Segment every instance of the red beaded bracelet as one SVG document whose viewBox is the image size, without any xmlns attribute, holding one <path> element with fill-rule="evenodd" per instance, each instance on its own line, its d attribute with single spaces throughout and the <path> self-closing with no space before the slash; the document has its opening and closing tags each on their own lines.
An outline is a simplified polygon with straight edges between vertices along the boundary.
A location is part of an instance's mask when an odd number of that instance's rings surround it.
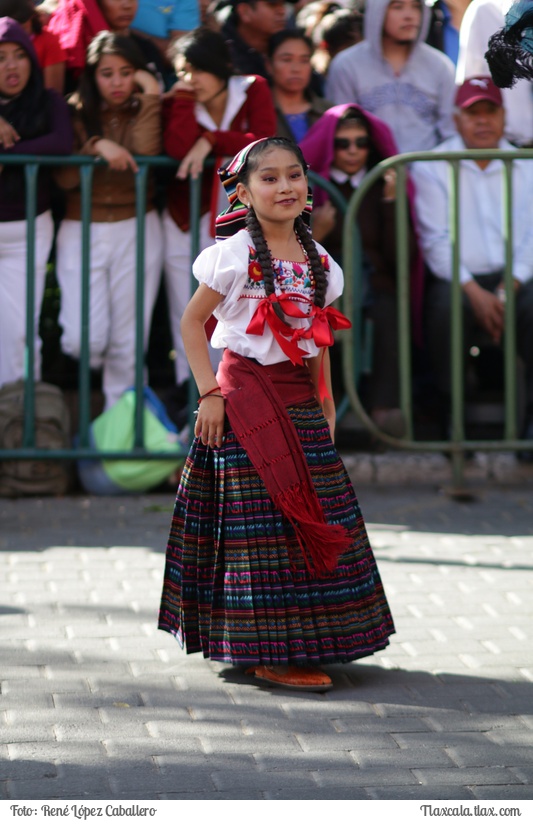
<svg viewBox="0 0 533 824">
<path fill-rule="evenodd" d="M 204 399 L 209 396 L 214 395 L 212 394 L 218 391 L 216 390 L 220 391 L 220 387 L 218 385 L 213 388 L 199 397 L 197 402 L 199 403 Z M 215 397 L 224 397 L 221 395 L 215 395 Z"/>
</svg>

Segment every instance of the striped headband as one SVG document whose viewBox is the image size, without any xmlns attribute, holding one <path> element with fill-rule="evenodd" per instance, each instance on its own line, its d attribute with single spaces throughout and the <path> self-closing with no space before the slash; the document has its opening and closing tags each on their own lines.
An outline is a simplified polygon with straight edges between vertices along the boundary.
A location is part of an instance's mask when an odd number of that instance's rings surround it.
<svg viewBox="0 0 533 824">
<path fill-rule="evenodd" d="M 238 197 L 236 189 L 240 174 L 246 163 L 249 152 L 255 146 L 273 138 L 263 138 L 249 144 L 240 151 L 228 165 L 218 170 L 219 179 L 224 188 L 230 204 L 215 220 L 216 239 L 221 240 L 232 236 L 242 229 L 246 228 L 245 218 L 249 208 L 243 204 Z M 310 227 L 312 204 L 311 190 L 308 189 L 306 205 L 301 215 L 308 227 Z M 287 148 L 290 149 L 291 142 L 287 140 Z M 278 142 L 274 147 L 280 147 Z"/>
</svg>

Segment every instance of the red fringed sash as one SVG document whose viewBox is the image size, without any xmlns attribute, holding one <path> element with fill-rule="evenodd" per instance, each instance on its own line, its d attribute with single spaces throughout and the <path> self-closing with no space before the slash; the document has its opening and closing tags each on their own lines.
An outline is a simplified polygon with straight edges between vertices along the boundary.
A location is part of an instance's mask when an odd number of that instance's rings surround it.
<svg viewBox="0 0 533 824">
<path fill-rule="evenodd" d="M 335 569 L 339 555 L 349 548 L 352 539 L 344 527 L 327 523 L 296 431 L 285 407 L 314 397 L 314 388 L 308 368 L 295 367 L 287 361 L 269 366 L 261 366 L 252 360 L 226 350 L 216 378 L 226 400 L 226 412 L 233 431 L 262 480 L 275 505 L 293 526 L 308 572 L 314 576 L 326 575 Z"/>
</svg>

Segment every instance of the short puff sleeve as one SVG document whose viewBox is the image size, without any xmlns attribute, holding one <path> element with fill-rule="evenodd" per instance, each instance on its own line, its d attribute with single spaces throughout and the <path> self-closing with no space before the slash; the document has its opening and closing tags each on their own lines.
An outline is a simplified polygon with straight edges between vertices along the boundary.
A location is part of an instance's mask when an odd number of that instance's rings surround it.
<svg viewBox="0 0 533 824">
<path fill-rule="evenodd" d="M 202 251 L 193 263 L 193 273 L 197 280 L 225 297 L 235 290 L 237 297 L 247 277 L 248 260 L 247 255 L 247 247 L 241 248 L 241 244 L 235 244 L 232 238 L 218 242 Z"/>
</svg>

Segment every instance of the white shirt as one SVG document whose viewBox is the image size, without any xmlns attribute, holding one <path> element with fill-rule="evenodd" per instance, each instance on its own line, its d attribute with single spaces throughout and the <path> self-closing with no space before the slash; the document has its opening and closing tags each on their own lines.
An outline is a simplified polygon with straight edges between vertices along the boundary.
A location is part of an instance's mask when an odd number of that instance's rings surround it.
<svg viewBox="0 0 533 824">
<path fill-rule="evenodd" d="M 472 0 L 465 13 L 461 24 L 459 52 L 456 75 L 456 83 L 460 85 L 467 79 L 476 76 L 490 76 L 490 71 L 484 56 L 487 50 L 489 38 L 504 25 L 506 12 L 512 4 L 512 0 Z M 502 89 L 506 117 L 505 136 L 514 143 L 521 145 L 527 144 L 533 141 L 533 85 L 529 80 L 521 79 L 516 82 L 512 89 Z"/>
<path fill-rule="evenodd" d="M 263 335 L 249 335 L 246 330 L 260 302 L 266 295 L 259 265 L 253 263 L 255 248 L 249 233 L 244 229 L 204 250 L 193 263 L 193 274 L 199 281 L 225 297 L 213 312 L 218 321 L 210 343 L 215 348 L 228 348 L 242 356 L 255 358 L 262 366 L 288 360 L 267 324 Z M 302 301 L 294 300 L 304 312 L 308 310 L 311 291 L 306 264 L 297 264 L 282 262 L 274 261 L 276 294 L 289 291 L 296 296 L 301 295 Z M 343 293 L 343 274 L 341 269 L 320 244 L 314 243 L 323 259 L 328 278 L 325 306 L 329 305 Z M 301 339 L 297 345 L 311 357 L 317 356 L 320 351 L 312 339 Z M 286 322 L 296 328 L 307 328 L 311 324 L 307 318 L 290 318 L 286 316 Z"/>
<path fill-rule="evenodd" d="M 360 184 L 366 175 L 367 171 L 366 165 L 356 173 L 350 176 L 346 173 L 333 166 L 330 169 L 330 177 L 337 183 L 341 185 L 350 180 L 352 188 L 357 189 Z"/>
<path fill-rule="evenodd" d="M 465 160 L 460 165 L 459 201 L 460 209 L 460 236 L 459 240 L 460 282 L 465 283 L 472 279 L 473 274 L 487 274 L 501 270 L 505 267 L 504 222 L 504 200 L 503 196 L 504 174 L 503 164 L 500 160 L 491 161 L 484 170 L 473 161 Z M 414 162 L 411 169 L 416 189 L 416 208 L 425 260 L 433 273 L 442 279 L 452 280 L 452 254 L 450 224 L 450 170 L 447 161 Z M 531 216 L 531 199 L 533 191 L 533 161 L 519 160 L 513 162 L 513 251 L 514 255 L 513 276 L 522 283 L 533 277 L 533 222 Z M 466 149 L 462 139 L 457 135 L 444 142 L 433 151 L 458 151 Z M 510 150 L 514 148 L 505 140 L 501 140 L 498 148 Z"/>
</svg>

